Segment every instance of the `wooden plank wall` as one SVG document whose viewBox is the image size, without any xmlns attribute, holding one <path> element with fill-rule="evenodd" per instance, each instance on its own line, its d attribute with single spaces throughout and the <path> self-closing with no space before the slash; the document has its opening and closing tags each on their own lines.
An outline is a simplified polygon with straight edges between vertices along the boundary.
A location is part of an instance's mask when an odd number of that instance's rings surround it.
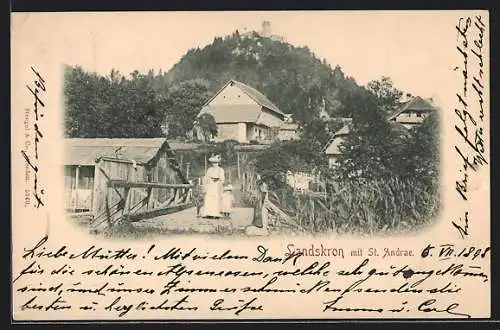
<svg viewBox="0 0 500 330">
<path fill-rule="evenodd" d="M 120 201 L 120 193 L 123 197 L 125 193 L 125 188 L 109 189 L 108 201 L 106 201 L 107 183 L 108 179 L 115 179 L 128 180 L 133 182 L 142 181 L 147 181 L 163 183 L 183 183 L 177 172 L 170 168 L 167 152 L 163 152 L 158 161 L 151 169 L 148 176 L 148 169 L 143 165 L 137 164 L 135 168 L 133 164 L 117 160 L 106 159 L 102 159 L 97 163 L 95 169 L 94 190 L 93 213 L 95 218 L 106 212 L 106 207 L 110 208 Z M 175 193 L 175 189 L 154 189 L 152 190 L 154 204 L 163 203 L 173 197 Z M 130 204 L 131 208 L 147 196 L 147 189 L 132 188 L 130 192 L 132 200 Z"/>
<path fill-rule="evenodd" d="M 125 189 L 123 188 L 109 189 L 109 192 L 108 192 L 107 183 L 109 179 L 119 179 L 133 181 L 147 181 L 147 170 L 143 165 L 138 165 L 134 168 L 133 164 L 116 160 L 102 159 L 96 164 L 94 184 L 94 209 L 93 213 L 96 218 L 105 212 L 107 208 L 111 208 L 119 202 L 121 198 L 125 196 Z M 130 206 L 132 207 L 141 201 L 146 195 L 146 189 L 135 189 L 137 188 L 131 190 L 130 195 L 131 201 Z M 107 200 L 106 199 L 106 194 L 108 193 Z"/>
</svg>

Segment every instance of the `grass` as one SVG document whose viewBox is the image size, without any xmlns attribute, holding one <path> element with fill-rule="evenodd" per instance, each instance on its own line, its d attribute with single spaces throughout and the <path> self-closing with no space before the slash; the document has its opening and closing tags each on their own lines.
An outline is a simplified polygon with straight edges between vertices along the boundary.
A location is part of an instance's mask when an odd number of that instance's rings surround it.
<svg viewBox="0 0 500 330">
<path fill-rule="evenodd" d="M 373 235 L 403 233 L 412 232 L 425 227 L 433 221 L 439 214 L 440 202 L 439 188 L 437 184 L 427 185 L 421 180 L 413 178 L 405 179 L 392 178 L 385 180 L 349 180 L 328 182 L 328 190 L 326 196 L 317 196 L 298 193 L 289 187 L 281 188 L 270 192 L 269 196 L 270 200 L 310 233 L 323 233 L 334 232 L 340 234 L 362 234 Z M 253 205 L 259 201 L 254 189 L 246 192 L 245 199 L 248 204 Z"/>
</svg>

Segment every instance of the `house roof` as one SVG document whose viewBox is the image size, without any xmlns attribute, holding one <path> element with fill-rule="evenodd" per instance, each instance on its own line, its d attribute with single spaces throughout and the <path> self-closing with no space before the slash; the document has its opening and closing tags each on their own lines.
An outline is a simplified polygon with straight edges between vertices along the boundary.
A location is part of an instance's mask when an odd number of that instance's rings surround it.
<svg viewBox="0 0 500 330">
<path fill-rule="evenodd" d="M 276 117 L 274 114 L 270 114 L 269 112 L 273 113 L 272 112 L 268 110 L 262 110 L 264 111 L 260 111 L 260 113 L 255 124 L 260 125 L 262 125 L 273 128 L 279 128 L 282 126 L 283 122 L 280 118 Z"/>
<path fill-rule="evenodd" d="M 326 147 L 324 152 L 328 155 L 336 154 L 340 154 L 341 153 L 340 149 L 340 145 L 343 141 L 345 137 L 345 136 L 340 135 L 338 136 L 334 136 L 330 141 L 330 142 L 327 147 Z"/>
<path fill-rule="evenodd" d="M 429 101 L 425 100 L 419 96 L 417 96 L 410 100 L 401 104 L 395 111 L 388 119 L 391 120 L 395 118 L 400 114 L 404 112 L 409 110 L 414 111 L 422 111 L 424 112 L 431 111 L 435 110 L 435 108 Z"/>
<path fill-rule="evenodd" d="M 350 130 L 349 124 L 346 124 L 340 129 L 336 132 L 333 135 L 323 149 L 323 151 L 327 154 L 336 154 L 340 153 L 339 147 L 345 136 L 349 134 Z"/>
<path fill-rule="evenodd" d="M 209 105 L 210 102 L 223 90 L 232 83 L 238 87 L 241 90 L 258 104 L 263 107 L 265 107 L 285 117 L 285 114 L 275 105 L 264 95 L 260 92 L 253 88 L 241 82 L 237 81 L 233 79 L 231 79 L 204 104 L 204 107 Z"/>
<path fill-rule="evenodd" d="M 257 90 L 241 82 L 235 81 L 237 80 L 232 80 L 235 84 L 237 86 L 243 91 L 250 97 L 260 105 L 265 107 L 278 113 L 284 116 L 286 115 L 276 106 L 264 95 Z"/>
<path fill-rule="evenodd" d="M 250 122 L 255 123 L 257 120 L 261 112 L 261 109 L 254 105 L 219 105 L 215 106 L 206 106 L 203 108 L 198 116 L 200 116 L 205 113 L 208 113 L 212 115 L 217 123 L 227 123 Z"/>
</svg>

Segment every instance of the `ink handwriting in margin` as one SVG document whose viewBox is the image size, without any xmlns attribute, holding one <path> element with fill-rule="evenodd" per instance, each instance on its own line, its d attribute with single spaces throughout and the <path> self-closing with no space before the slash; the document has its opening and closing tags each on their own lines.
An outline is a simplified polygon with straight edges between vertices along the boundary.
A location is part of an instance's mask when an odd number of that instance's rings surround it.
<svg viewBox="0 0 500 330">
<path fill-rule="evenodd" d="M 196 314 L 203 310 L 222 315 L 228 313 L 241 317 L 263 312 L 266 308 L 266 297 L 273 295 L 292 297 L 319 296 L 318 307 L 325 315 L 343 312 L 404 314 L 417 311 L 426 315 L 446 315 L 471 318 L 460 301 L 464 281 L 474 281 L 476 286 L 489 281 L 489 273 L 482 268 L 481 262 L 490 254 L 490 247 L 461 246 L 450 244 L 428 245 L 421 252 L 421 258 L 436 258 L 430 267 L 419 264 L 397 263 L 381 266 L 366 257 L 362 262 L 344 266 L 337 266 L 327 260 L 309 259 L 295 252 L 285 257 L 279 257 L 260 244 L 253 255 L 237 254 L 228 250 L 208 251 L 193 247 L 185 249 L 174 247 L 161 248 L 153 244 L 140 250 L 124 246 L 111 250 L 95 245 L 85 246 L 75 250 L 66 245 L 49 248 L 46 244 L 49 239 L 46 235 L 25 250 L 22 257 L 26 262 L 26 267 L 19 272 L 13 282 L 16 292 L 22 295 L 20 309 L 50 312 L 78 309 L 90 312 L 98 310 L 123 317 L 139 312 L 188 312 Z M 387 295 L 400 300 L 396 304 L 378 299 L 363 299 L 363 297 L 382 297 Z M 242 263 L 248 263 L 262 265 L 258 271 L 245 270 Z M 195 298 L 208 295 L 212 298 L 205 303 Z M 137 268 L 135 260 L 148 260 Z M 52 260 L 51 266 L 42 260 Z M 205 263 L 209 259 L 217 263 Z M 141 278 L 145 280 L 138 281 L 131 278 Z M 153 267 L 154 262 L 162 268 Z"/>
<path fill-rule="evenodd" d="M 459 178 L 455 183 L 455 188 L 459 198 L 464 201 L 468 201 L 469 195 L 469 184 L 472 173 L 477 172 L 480 167 L 488 163 L 485 157 L 485 145 L 483 135 L 484 103 L 484 69 L 483 51 L 485 26 L 480 15 L 473 18 L 460 18 L 456 26 L 457 34 L 457 49 L 463 59 L 463 63 L 460 75 L 463 81 L 461 90 L 456 93 L 457 103 L 455 111 L 459 124 L 454 126 L 461 139 L 463 146 L 455 145 L 455 150 L 461 162 Z M 452 221 L 453 226 L 464 239 L 469 233 L 469 211 L 465 211 L 463 216 L 457 221 Z M 476 96 L 468 95 L 470 83 Z"/>
<path fill-rule="evenodd" d="M 33 195 L 35 199 L 35 204 L 33 205 L 37 208 L 44 205 L 43 195 L 45 194 L 45 190 L 39 185 L 38 176 L 40 174 L 39 151 L 39 144 L 44 136 L 43 130 L 41 128 L 41 120 L 44 116 L 43 109 L 46 107 L 41 95 L 46 92 L 46 84 L 45 80 L 39 72 L 32 67 L 31 68 L 34 75 L 34 86 L 26 85 L 27 88 L 33 97 L 34 98 L 33 111 L 35 116 L 34 129 L 34 150 L 32 153 L 27 150 L 22 150 L 21 153 L 27 165 L 34 171 L 33 188 Z"/>
</svg>

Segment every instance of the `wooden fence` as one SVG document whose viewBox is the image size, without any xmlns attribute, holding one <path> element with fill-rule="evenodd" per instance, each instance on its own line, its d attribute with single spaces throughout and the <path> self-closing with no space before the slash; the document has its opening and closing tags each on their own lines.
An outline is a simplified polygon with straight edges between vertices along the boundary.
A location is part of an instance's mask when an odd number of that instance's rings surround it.
<svg viewBox="0 0 500 330">
<path fill-rule="evenodd" d="M 255 211 L 254 224 L 255 226 L 267 229 L 272 228 L 277 229 L 280 227 L 286 227 L 294 230 L 304 232 L 304 228 L 287 213 L 280 208 L 275 202 L 274 193 L 268 189 L 268 185 L 260 179 L 260 175 L 250 168 L 246 168 L 242 175 L 242 192 L 246 203 L 254 207 Z"/>
</svg>

